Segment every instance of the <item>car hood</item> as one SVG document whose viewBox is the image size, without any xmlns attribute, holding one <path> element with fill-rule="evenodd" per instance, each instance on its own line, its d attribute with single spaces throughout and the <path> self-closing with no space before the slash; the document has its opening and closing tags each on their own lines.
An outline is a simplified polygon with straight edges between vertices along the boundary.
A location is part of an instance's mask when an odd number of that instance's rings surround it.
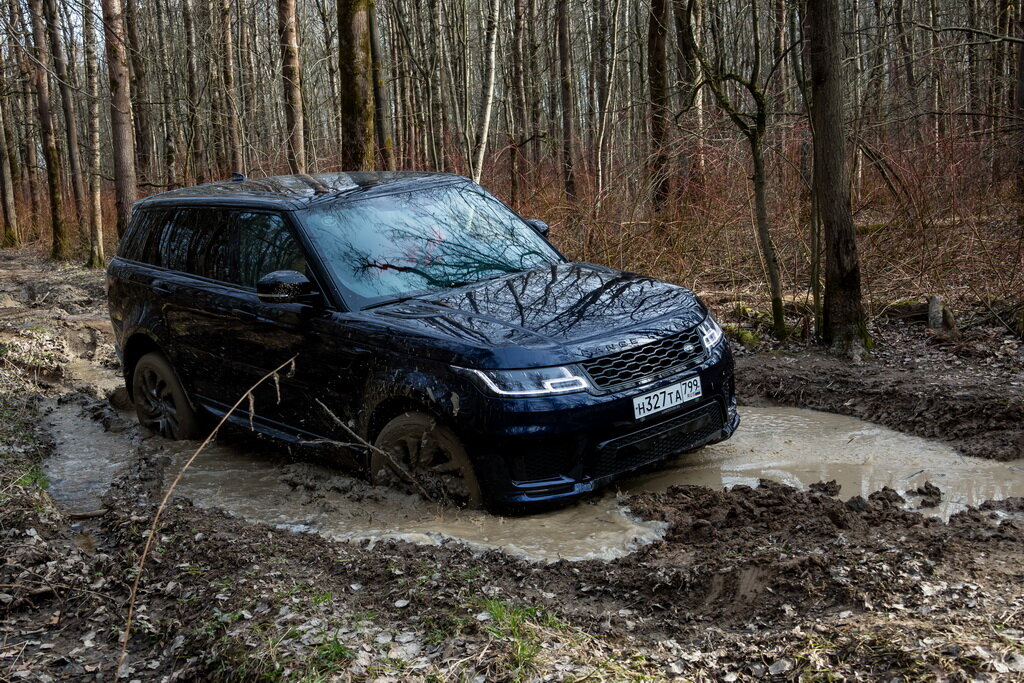
<svg viewBox="0 0 1024 683">
<path fill-rule="evenodd" d="M 482 368 L 534 367 L 575 362 L 639 345 L 700 323 L 707 311 L 690 290 L 644 276 L 584 263 L 564 263 L 475 283 L 468 286 L 364 311 L 419 348 L 408 351 L 454 363 L 464 362 Z"/>
</svg>

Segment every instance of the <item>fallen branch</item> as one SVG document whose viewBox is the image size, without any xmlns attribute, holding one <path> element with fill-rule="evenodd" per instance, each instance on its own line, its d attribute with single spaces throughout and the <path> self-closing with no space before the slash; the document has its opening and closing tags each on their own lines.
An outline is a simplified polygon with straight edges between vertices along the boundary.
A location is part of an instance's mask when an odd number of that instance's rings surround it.
<svg viewBox="0 0 1024 683">
<path fill-rule="evenodd" d="M 392 454 L 370 443 L 357 434 L 354 430 L 337 416 L 318 399 L 314 400 L 335 423 L 346 431 L 360 445 L 367 449 L 381 454 L 393 465 L 395 469 L 409 480 L 426 500 L 436 502 L 433 496 L 428 493 L 412 472 L 396 460 Z M 351 444 L 334 443 L 338 445 L 346 446 Z"/>
<path fill-rule="evenodd" d="M 270 378 L 276 378 L 278 373 L 290 364 L 294 370 L 294 362 L 297 356 L 293 357 L 265 375 L 249 388 L 231 407 L 181 468 L 156 510 L 138 565 L 130 593 L 126 624 L 122 637 L 122 645 L 115 674 L 115 679 L 122 677 L 122 671 L 127 651 L 138 588 L 146 560 L 151 549 L 160 518 L 173 492 L 185 473 L 199 455 L 216 435 L 227 420 L 241 404 L 245 400 L 251 397 L 253 391 Z"/>
</svg>

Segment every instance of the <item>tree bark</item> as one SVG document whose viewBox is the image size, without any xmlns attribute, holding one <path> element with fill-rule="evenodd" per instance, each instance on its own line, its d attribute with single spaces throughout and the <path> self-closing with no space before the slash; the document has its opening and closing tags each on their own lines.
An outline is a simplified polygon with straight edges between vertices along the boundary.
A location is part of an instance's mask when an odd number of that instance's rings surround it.
<svg viewBox="0 0 1024 683">
<path fill-rule="evenodd" d="M 648 79 L 651 103 L 650 112 L 651 146 L 651 181 L 653 189 L 653 203 L 656 211 L 664 207 L 668 198 L 669 188 L 668 157 L 667 153 L 669 113 L 667 30 L 669 19 L 669 0 L 652 0 L 648 24 Z"/>
<path fill-rule="evenodd" d="M 486 76 L 483 82 L 481 97 L 481 109 L 472 174 L 473 181 L 479 183 L 481 178 L 486 150 L 487 141 L 489 134 L 493 104 L 496 66 L 496 53 L 498 22 L 498 18 L 500 10 L 500 0 L 492 0 L 492 10 L 487 22 L 487 53 Z"/>
<path fill-rule="evenodd" d="M 231 0 L 221 0 L 220 13 L 221 25 L 222 74 L 223 82 L 224 114 L 227 131 L 227 145 L 228 159 L 233 172 L 244 172 L 244 165 L 242 157 L 239 129 L 239 115 L 236 92 L 232 4 Z"/>
<path fill-rule="evenodd" d="M 377 19 L 376 6 L 371 6 L 369 13 L 369 20 L 373 91 L 374 129 L 382 167 L 387 170 L 394 171 L 395 167 L 393 144 L 387 111 L 384 102 L 385 97 L 382 73 L 382 63 L 381 46 Z"/>
<path fill-rule="evenodd" d="M 71 246 L 63 215 L 63 199 L 60 178 L 61 161 L 57 146 L 50 100 L 49 75 L 51 68 L 50 56 L 47 51 L 41 0 L 29 0 L 28 9 L 31 17 L 33 40 L 33 55 L 35 62 L 34 75 L 37 110 L 42 151 L 47 176 L 52 238 L 51 258 L 65 260 L 71 256 Z"/>
<path fill-rule="evenodd" d="M 88 105 L 88 139 L 87 146 L 88 200 L 90 235 L 90 248 L 86 266 L 92 268 L 104 267 L 105 261 L 103 238 L 103 222 L 101 188 L 100 110 L 99 87 L 99 73 L 93 13 L 90 0 L 83 10 L 83 25 L 87 91 L 89 96 Z"/>
<path fill-rule="evenodd" d="M 84 207 L 85 201 L 83 181 L 80 158 L 79 132 L 77 114 L 71 86 L 69 79 L 68 62 L 64 50 L 61 19 L 57 11 L 55 0 L 43 0 L 44 18 L 48 28 L 50 48 L 64 115 L 64 127 L 66 137 L 70 179 L 75 203 L 75 212 L 79 214 Z"/>
<path fill-rule="evenodd" d="M 102 0 L 105 50 L 107 60 L 111 99 L 111 129 L 117 220 L 117 236 L 122 236 L 130 220 L 132 207 L 136 197 L 135 145 L 129 71 L 123 23 L 123 8 L 120 0 Z"/>
<path fill-rule="evenodd" d="M 301 87 L 301 68 L 299 51 L 295 0 L 278 0 L 278 27 L 281 52 L 285 118 L 287 133 L 288 159 L 292 173 L 306 174 L 305 134 L 304 129 L 303 102 Z"/>
<path fill-rule="evenodd" d="M 342 124 L 342 160 L 344 170 L 360 171 L 373 170 L 375 161 L 374 148 L 375 133 L 374 126 L 371 37 L 370 32 L 370 13 L 375 10 L 370 0 L 338 0 L 339 68 L 341 92 L 340 101 Z"/>
<path fill-rule="evenodd" d="M 813 186 L 823 227 L 825 247 L 825 289 L 823 319 L 823 341 L 844 353 L 856 355 L 866 346 L 870 344 L 862 305 L 861 282 L 857 247 L 850 205 L 850 181 L 845 148 L 839 0 L 806 0 L 804 33 L 810 70 L 811 94 L 811 121 L 814 138 L 814 171 Z"/>
<path fill-rule="evenodd" d="M 145 101 L 147 94 L 147 62 L 143 53 L 139 27 L 137 0 L 124 0 L 123 9 L 124 34 L 127 40 L 130 82 L 129 87 L 132 99 L 132 116 L 134 127 L 134 136 L 136 148 L 135 159 L 137 177 L 145 179 L 149 177 L 153 154 L 153 146 L 149 103 Z"/>
<path fill-rule="evenodd" d="M 568 0 L 558 0 L 557 5 L 557 38 L 562 137 L 561 160 L 564 190 L 568 201 L 575 201 L 576 191 L 574 159 L 575 117 L 572 82 L 572 58 L 569 31 L 568 10 Z"/>
<path fill-rule="evenodd" d="M 4 228 L 0 244 L 0 248 L 17 248 L 21 243 L 14 189 L 14 183 L 11 168 L 8 141 L 9 128 L 4 113 L 4 108 L 0 102 L 0 201 L 3 210 Z"/>
</svg>

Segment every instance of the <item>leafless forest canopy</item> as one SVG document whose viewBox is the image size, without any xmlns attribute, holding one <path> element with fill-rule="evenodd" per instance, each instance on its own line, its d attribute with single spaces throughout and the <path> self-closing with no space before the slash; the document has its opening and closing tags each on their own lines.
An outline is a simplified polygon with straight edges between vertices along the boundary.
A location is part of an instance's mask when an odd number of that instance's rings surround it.
<svg viewBox="0 0 1024 683">
<path fill-rule="evenodd" d="M 865 291 L 872 306 L 928 292 L 992 303 L 1022 290 L 1022 231 L 1017 220 L 1024 179 L 1021 117 L 1024 112 L 1024 16 L 1010 0 L 415 0 L 101 0 L 3 0 L 0 163 L 5 246 L 43 240 L 56 258 L 79 258 L 102 265 L 137 196 L 244 172 L 249 175 L 367 169 L 439 170 L 473 176 L 523 214 L 552 222 L 552 237 L 571 257 L 649 272 L 707 290 L 770 291 L 814 300 L 826 274 L 828 216 L 817 209 L 811 95 L 818 83 L 809 51 L 815 8 L 837 12 L 841 135 L 827 142 L 841 151 L 848 183 Z"/>
</svg>

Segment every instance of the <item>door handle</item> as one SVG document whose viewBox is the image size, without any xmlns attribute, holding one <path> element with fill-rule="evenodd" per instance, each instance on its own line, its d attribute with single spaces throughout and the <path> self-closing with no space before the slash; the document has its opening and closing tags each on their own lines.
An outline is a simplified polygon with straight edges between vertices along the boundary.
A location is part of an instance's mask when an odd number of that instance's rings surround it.
<svg viewBox="0 0 1024 683">
<path fill-rule="evenodd" d="M 163 280 L 158 279 L 151 282 L 151 286 L 152 290 L 162 294 L 170 294 L 171 290 L 167 285 L 167 283 Z"/>
</svg>

